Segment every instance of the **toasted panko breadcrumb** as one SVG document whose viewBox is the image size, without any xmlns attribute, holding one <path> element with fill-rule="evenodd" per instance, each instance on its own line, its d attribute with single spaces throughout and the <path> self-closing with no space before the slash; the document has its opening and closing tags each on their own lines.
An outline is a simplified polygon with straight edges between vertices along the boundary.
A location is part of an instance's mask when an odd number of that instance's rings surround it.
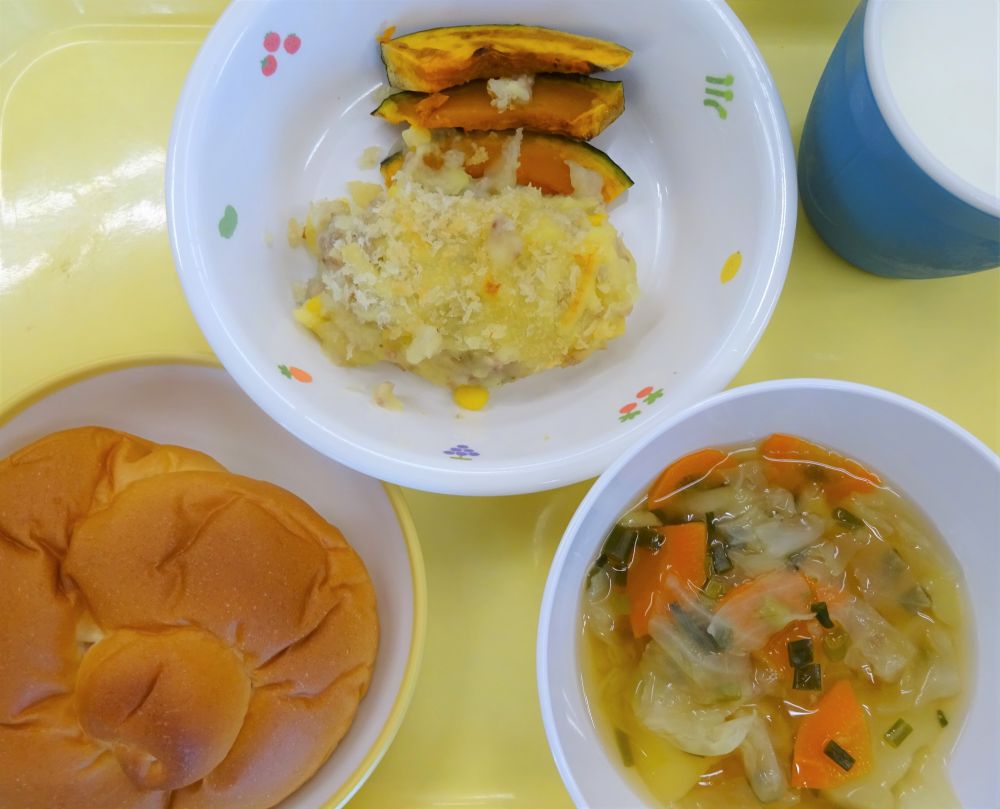
<svg viewBox="0 0 1000 809">
<path fill-rule="evenodd" d="M 349 182 L 350 199 L 313 204 L 298 241 L 308 241 L 309 224 L 315 229 L 319 271 L 295 317 L 318 336 L 337 363 L 362 366 L 385 360 L 452 389 L 465 385 L 488 387 L 551 368 L 575 364 L 622 333 L 637 294 L 635 262 L 606 216 L 601 197 L 585 168 L 571 167 L 578 189 L 573 196 L 544 196 L 537 188 L 515 184 L 521 135 L 509 138 L 501 158 L 476 180 L 463 170 L 463 153 L 440 150 L 432 133 L 414 127 L 403 134 L 410 151 L 389 189 L 367 183 Z"/>
</svg>

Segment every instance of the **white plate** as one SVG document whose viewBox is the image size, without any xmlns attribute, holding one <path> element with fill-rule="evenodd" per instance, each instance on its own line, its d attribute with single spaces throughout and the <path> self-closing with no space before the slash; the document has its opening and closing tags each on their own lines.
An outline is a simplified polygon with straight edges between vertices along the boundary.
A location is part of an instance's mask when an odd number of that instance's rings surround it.
<svg viewBox="0 0 1000 809">
<path fill-rule="evenodd" d="M 164 365 L 107 372 L 60 388 L 13 417 L 0 430 L 0 458 L 50 432 L 77 426 L 98 425 L 126 431 L 159 442 L 172 443 L 205 451 L 235 473 L 270 481 L 300 496 L 341 531 L 363 559 L 375 587 L 380 621 L 380 645 L 371 683 L 350 730 L 326 764 L 304 786 L 280 805 L 285 809 L 341 806 L 362 784 L 390 744 L 406 710 L 414 686 L 423 645 L 426 602 L 423 564 L 412 523 L 398 492 L 390 492 L 379 483 L 327 459 L 290 436 L 250 402 L 222 370 L 184 365 Z"/>
<path fill-rule="evenodd" d="M 637 0 L 613 5 L 594 1 L 378 0 L 236 0 L 219 19 L 191 69 L 176 112 L 167 165 L 167 222 L 180 277 L 196 318 L 217 355 L 242 388 L 277 421 L 319 451 L 373 476 L 421 489 L 458 494 L 511 494 L 560 486 L 598 474 L 619 454 L 679 409 L 722 389 L 744 364 L 770 318 L 788 269 L 796 212 L 793 150 L 782 105 L 766 66 L 742 24 L 721 0 Z M 389 24 L 403 33 L 435 26 L 476 22 L 516 22 L 561 28 L 621 42 L 635 51 L 630 64 L 608 76 L 625 82 L 626 110 L 596 141 L 636 182 L 614 206 L 611 217 L 637 259 L 641 296 L 623 336 L 578 366 L 544 373 L 501 387 L 483 412 L 459 411 L 447 391 L 386 364 L 358 369 L 335 367 L 312 335 L 293 320 L 292 282 L 312 276 L 315 263 L 304 250 L 287 247 L 289 217 L 303 218 L 310 200 L 343 196 L 348 179 L 380 180 L 377 171 L 356 168 L 362 149 L 375 144 L 386 154 L 401 131 L 370 115 L 386 80 L 375 38 Z M 400 413 L 373 405 L 372 390 L 382 380 L 392 380 L 407 407 Z M 274 73 L 264 76 L 265 38 L 272 31 L 280 37 Z M 722 283 L 722 267 L 738 252 L 743 264 L 733 280 Z M 305 385 L 279 373 L 279 366 L 298 366 L 313 378 Z M 293 33 L 299 48 L 291 55 L 284 47 Z M 228 207 L 234 231 L 219 226 Z"/>
</svg>

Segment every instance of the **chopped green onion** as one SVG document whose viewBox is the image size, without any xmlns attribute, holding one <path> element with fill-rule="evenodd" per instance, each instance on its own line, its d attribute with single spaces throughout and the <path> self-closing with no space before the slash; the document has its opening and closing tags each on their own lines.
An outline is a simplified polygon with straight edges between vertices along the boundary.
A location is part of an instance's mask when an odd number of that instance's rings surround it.
<svg viewBox="0 0 1000 809">
<path fill-rule="evenodd" d="M 710 574 L 723 574 L 733 570 L 733 565 L 729 556 L 725 540 L 719 536 L 715 526 L 715 514 L 709 511 L 705 516 L 709 550 Z"/>
<path fill-rule="evenodd" d="M 824 628 L 831 629 L 835 626 L 830 616 L 826 602 L 814 602 L 809 609 L 815 614 L 818 621 Z"/>
<path fill-rule="evenodd" d="M 727 542 L 718 534 L 715 525 L 715 513 L 707 512 L 705 516 L 709 546 L 710 565 L 712 574 L 723 574 L 733 570 L 733 564 L 728 554 Z"/>
<path fill-rule="evenodd" d="M 787 645 L 788 657 L 790 666 L 795 669 L 813 662 L 813 641 L 809 638 L 790 640 Z"/>
<path fill-rule="evenodd" d="M 800 690 L 814 690 L 818 691 L 822 689 L 822 675 L 820 663 L 813 662 L 800 666 L 795 669 L 793 679 L 793 689 Z"/>
<path fill-rule="evenodd" d="M 854 766 L 855 760 L 848 752 L 833 740 L 831 740 L 824 746 L 824 753 L 836 764 L 845 771 L 849 771 Z"/>
<path fill-rule="evenodd" d="M 704 588 L 704 592 L 707 597 L 714 601 L 722 597 L 728 589 L 725 581 L 715 576 L 709 579 Z"/>
<path fill-rule="evenodd" d="M 615 738 L 623 763 L 624 767 L 633 767 L 634 760 L 629 737 L 626 733 L 615 727 Z"/>
<path fill-rule="evenodd" d="M 850 644 L 850 637 L 844 629 L 839 626 L 835 626 L 835 628 L 824 635 L 823 640 L 824 649 L 827 656 L 832 660 L 836 661 L 843 660 Z"/>
<path fill-rule="evenodd" d="M 601 553 L 595 561 L 588 574 L 588 583 L 593 576 L 602 570 L 608 564 L 608 559 L 606 555 Z"/>
<path fill-rule="evenodd" d="M 590 587 L 593 577 L 599 573 L 604 572 L 608 574 L 610 582 L 613 586 L 624 586 L 627 578 L 627 572 L 625 563 L 609 559 L 603 552 L 597 559 L 588 573 L 587 582 L 588 589 Z"/>
<path fill-rule="evenodd" d="M 839 507 L 833 510 L 833 517 L 839 522 L 850 527 L 854 528 L 863 526 L 863 521 L 861 520 L 848 510 L 841 507 Z"/>
<path fill-rule="evenodd" d="M 936 713 L 939 725 L 943 728 L 949 724 L 949 721 L 943 711 L 939 709 Z"/>
<path fill-rule="evenodd" d="M 638 530 L 634 528 L 628 528 L 617 524 L 611 531 L 602 548 L 602 554 L 614 562 L 623 563 L 626 567 L 631 561 L 636 543 L 639 536 Z"/>
<path fill-rule="evenodd" d="M 733 569 L 733 560 L 729 558 L 729 553 L 724 540 L 718 539 L 713 539 L 708 545 L 708 551 L 712 559 L 712 572 L 717 574 L 722 573 L 727 573 Z"/>
<path fill-rule="evenodd" d="M 663 546 L 665 539 L 663 535 L 653 527 L 646 527 L 641 526 L 633 528 L 637 533 L 637 544 L 650 549 L 657 550 Z"/>
<path fill-rule="evenodd" d="M 712 571 L 716 574 L 723 574 L 733 570 L 733 564 L 729 556 L 725 542 L 720 539 L 713 539 L 709 544 L 709 549 L 711 557 L 711 565 Z"/>
<path fill-rule="evenodd" d="M 913 729 L 911 725 L 904 720 L 900 718 L 886 732 L 883 737 L 888 744 L 897 749 L 902 743 L 911 733 Z"/>
<path fill-rule="evenodd" d="M 601 554 L 590 569 L 587 575 L 586 584 L 587 590 L 590 591 L 594 584 L 594 577 L 603 573 L 607 582 L 609 587 L 614 584 L 615 578 L 615 571 L 608 568 L 609 560 L 604 554 Z"/>
</svg>

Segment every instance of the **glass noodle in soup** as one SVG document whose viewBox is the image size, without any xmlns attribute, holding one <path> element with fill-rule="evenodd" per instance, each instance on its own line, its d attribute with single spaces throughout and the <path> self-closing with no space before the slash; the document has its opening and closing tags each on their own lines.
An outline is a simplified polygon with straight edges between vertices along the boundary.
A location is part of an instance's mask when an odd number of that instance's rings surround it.
<svg viewBox="0 0 1000 809">
<path fill-rule="evenodd" d="M 958 805 L 945 774 L 944 759 L 960 723 L 968 673 L 969 624 L 960 571 L 946 547 L 917 509 L 872 471 L 832 451 L 793 436 L 776 434 L 751 447 L 698 450 L 666 467 L 641 503 L 624 515 L 609 534 L 587 580 L 583 597 L 584 683 L 593 718 L 606 737 L 610 755 L 639 776 L 655 800 L 678 809 L 733 809 L 758 806 L 847 807 L 854 809 L 944 809 Z"/>
</svg>

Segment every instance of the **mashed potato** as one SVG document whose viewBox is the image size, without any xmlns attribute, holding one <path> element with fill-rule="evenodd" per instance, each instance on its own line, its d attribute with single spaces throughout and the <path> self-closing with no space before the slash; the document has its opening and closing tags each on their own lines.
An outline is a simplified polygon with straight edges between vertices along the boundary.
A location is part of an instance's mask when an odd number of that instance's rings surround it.
<svg viewBox="0 0 1000 809">
<path fill-rule="evenodd" d="M 366 183 L 349 183 L 350 199 L 314 203 L 304 227 L 293 223 L 290 233 L 295 242 L 305 242 L 319 258 L 319 272 L 306 288 L 295 317 L 318 336 L 335 362 L 356 366 L 388 361 L 443 386 L 494 385 L 555 367 L 575 364 L 622 333 L 637 293 L 635 263 L 614 229 L 599 198 L 584 193 L 573 196 L 544 196 L 538 189 L 514 184 L 521 137 L 512 137 L 494 171 L 474 180 L 461 168 L 464 154 L 441 151 L 426 132 L 409 131 L 406 138 L 411 150 L 389 189 Z"/>
</svg>

